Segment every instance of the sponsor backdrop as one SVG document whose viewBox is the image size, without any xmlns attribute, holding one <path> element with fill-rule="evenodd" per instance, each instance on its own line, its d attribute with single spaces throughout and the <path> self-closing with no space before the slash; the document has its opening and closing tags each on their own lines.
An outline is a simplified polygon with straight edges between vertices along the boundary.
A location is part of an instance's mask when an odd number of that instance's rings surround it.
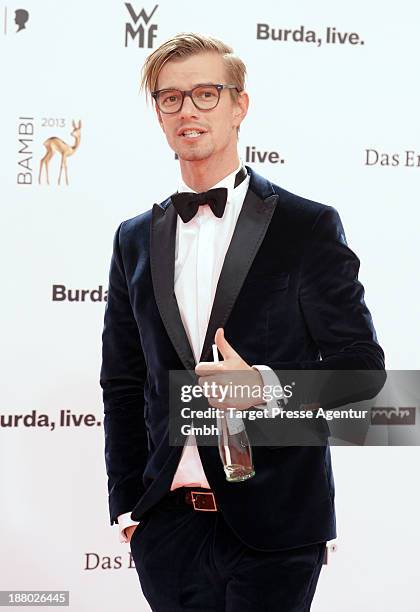
<svg viewBox="0 0 420 612">
<path fill-rule="evenodd" d="M 214 35 L 231 44 L 247 63 L 250 110 L 240 134 L 240 154 L 246 163 L 288 190 L 338 208 L 350 246 L 361 259 L 360 277 L 390 369 L 420 369 L 418 338 L 418 240 L 420 188 L 420 91 L 418 74 L 420 6 L 413 0 L 339 3 L 328 0 L 229 2 L 193 3 L 185 0 L 152 2 L 63 2 L 23 0 L 22 4 L 0 2 L 1 138 L 1 362 L 0 496 L 0 589 L 69 590 L 71 611 L 147 611 L 127 544 L 119 544 L 116 526 L 109 525 L 103 451 L 102 400 L 99 382 L 101 335 L 113 235 L 120 221 L 150 208 L 177 188 L 178 164 L 139 88 L 139 70 L 149 52 L 176 32 L 194 30 Z M 339 538 L 331 546 L 313 605 L 314 611 L 395 610 L 398 604 L 406 612 L 418 610 L 420 596 L 418 555 L 419 537 L 418 448 L 333 447 Z"/>
</svg>

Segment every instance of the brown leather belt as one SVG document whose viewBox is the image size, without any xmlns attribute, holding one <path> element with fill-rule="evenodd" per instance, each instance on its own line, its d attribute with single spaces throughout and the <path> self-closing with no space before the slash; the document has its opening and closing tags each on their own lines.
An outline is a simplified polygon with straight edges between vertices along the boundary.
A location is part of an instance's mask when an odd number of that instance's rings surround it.
<svg viewBox="0 0 420 612">
<path fill-rule="evenodd" d="M 217 511 L 217 507 L 214 494 L 211 490 L 207 491 L 199 491 L 192 489 L 188 489 L 185 493 L 185 502 L 193 506 L 194 510 L 199 511 L 210 511 L 214 512 Z"/>
</svg>

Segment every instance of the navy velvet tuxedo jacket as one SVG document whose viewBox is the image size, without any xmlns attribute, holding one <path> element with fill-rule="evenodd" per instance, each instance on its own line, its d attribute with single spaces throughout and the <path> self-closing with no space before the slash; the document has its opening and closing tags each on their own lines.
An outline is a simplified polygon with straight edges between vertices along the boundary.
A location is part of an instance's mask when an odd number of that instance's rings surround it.
<svg viewBox="0 0 420 612">
<path fill-rule="evenodd" d="M 226 338 L 248 364 L 265 364 L 276 370 L 324 369 L 329 370 L 384 370 L 384 354 L 378 343 L 370 314 L 365 304 L 363 287 L 357 279 L 359 259 L 347 245 L 339 215 L 334 208 L 301 198 L 278 187 L 249 168 L 250 183 L 222 269 L 200 361 L 212 361 L 211 347 L 216 329 L 224 326 Z M 168 371 L 181 369 L 194 370 L 195 362 L 180 315 L 174 292 L 174 259 L 176 212 L 169 198 L 149 211 L 121 223 L 115 234 L 103 334 L 103 358 L 100 376 L 104 405 L 105 457 L 108 479 L 110 522 L 115 523 L 119 514 L 132 511 L 132 519 L 141 521 L 169 489 L 181 456 L 182 447 L 168 445 Z M 256 475 L 243 483 L 226 482 L 217 446 L 198 446 L 205 473 L 224 518 L 240 539 L 249 546 L 261 550 L 285 549 L 336 538 L 333 478 L 329 445 L 319 446 L 253 447 L 253 457 Z"/>
</svg>

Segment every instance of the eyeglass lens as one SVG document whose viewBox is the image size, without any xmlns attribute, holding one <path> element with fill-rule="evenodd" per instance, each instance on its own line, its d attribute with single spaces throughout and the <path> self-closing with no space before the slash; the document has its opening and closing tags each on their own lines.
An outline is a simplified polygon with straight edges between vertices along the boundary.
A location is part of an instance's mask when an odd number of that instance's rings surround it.
<svg viewBox="0 0 420 612">
<path fill-rule="evenodd" d="M 219 92 L 217 87 L 211 85 L 195 87 L 192 91 L 192 98 L 196 106 L 201 110 L 212 109 L 217 105 L 219 97 Z M 160 92 L 157 97 L 157 102 L 160 109 L 164 111 L 175 112 L 181 108 L 183 99 L 183 93 L 179 90 L 174 89 Z"/>
</svg>

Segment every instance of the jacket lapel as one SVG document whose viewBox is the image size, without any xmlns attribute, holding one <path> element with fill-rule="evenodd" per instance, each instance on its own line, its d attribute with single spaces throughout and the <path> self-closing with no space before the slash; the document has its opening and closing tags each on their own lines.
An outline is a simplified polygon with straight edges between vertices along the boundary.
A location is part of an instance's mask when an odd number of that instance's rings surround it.
<svg viewBox="0 0 420 612">
<path fill-rule="evenodd" d="M 175 247 L 177 214 L 169 198 L 162 205 L 154 204 L 152 212 L 151 232 L 150 241 L 150 261 L 153 286 L 156 301 L 162 321 L 174 347 L 185 368 L 189 370 L 195 370 L 195 360 L 181 317 L 174 290 L 174 277 Z"/>
<path fill-rule="evenodd" d="M 200 360 L 201 361 L 209 361 L 211 356 L 211 347 L 214 342 L 215 333 L 218 327 L 224 327 L 228 319 L 257 252 L 263 240 L 272 217 L 279 196 L 275 195 L 271 187 L 268 197 L 263 197 L 254 191 L 256 180 L 251 172 L 251 182 L 240 213 L 237 222 L 224 262 L 219 279 Z M 262 179 L 267 186 L 271 184 Z"/>
<path fill-rule="evenodd" d="M 271 183 L 247 168 L 251 176 L 250 184 L 224 261 L 217 287 L 200 361 L 209 360 L 212 345 L 217 328 L 225 326 L 233 307 L 269 225 L 279 196 L 275 195 Z M 195 370 L 195 359 L 181 317 L 174 291 L 174 270 L 177 214 L 169 198 L 160 205 L 155 204 L 152 211 L 150 247 L 150 258 L 152 279 L 156 302 L 164 325 L 170 339 L 185 368 L 189 370 Z"/>
</svg>

